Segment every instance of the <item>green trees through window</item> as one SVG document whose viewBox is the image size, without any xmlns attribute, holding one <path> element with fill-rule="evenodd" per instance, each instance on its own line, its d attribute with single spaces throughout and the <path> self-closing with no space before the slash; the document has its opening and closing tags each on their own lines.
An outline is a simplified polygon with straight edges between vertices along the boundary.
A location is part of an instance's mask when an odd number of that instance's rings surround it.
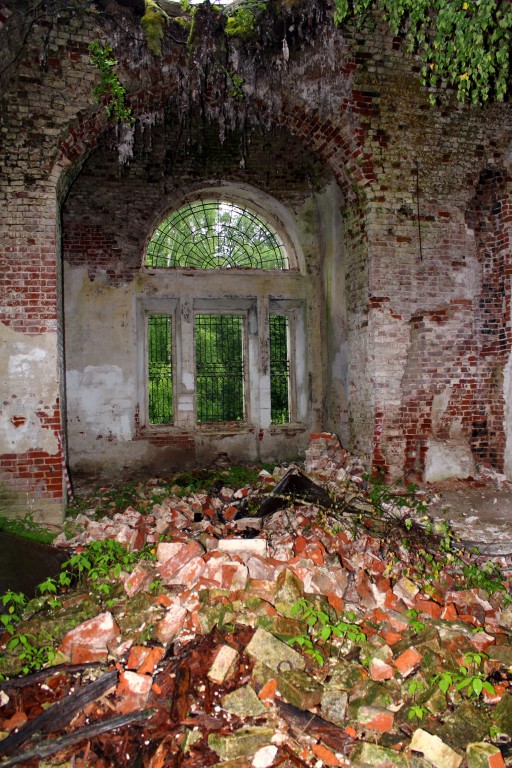
<svg viewBox="0 0 512 768">
<path fill-rule="evenodd" d="M 288 318 L 286 315 L 276 315 L 269 316 L 270 356 L 271 410 L 271 422 L 275 424 L 289 423 L 290 419 L 289 405 L 290 399 L 289 395 L 290 379 Z"/>
<path fill-rule="evenodd" d="M 148 415 L 150 424 L 160 424 L 173 423 L 173 388 L 172 365 L 172 321 L 170 315 L 153 315 L 148 317 L 147 339 L 148 359 Z"/>
<path fill-rule="evenodd" d="M 246 420 L 244 362 L 245 356 L 245 319 L 243 315 L 223 314 L 200 314 L 195 316 L 196 419 L 198 423 L 233 421 L 242 421 Z M 148 364 L 148 397 L 149 423 L 156 425 L 173 423 L 172 321 L 170 315 L 149 315 L 147 336 Z M 290 375 L 288 317 L 284 315 L 269 315 L 271 407 L 271 423 L 283 424 L 290 422 Z"/>
<path fill-rule="evenodd" d="M 196 403 L 196 418 L 198 422 L 243 421 L 245 417 L 244 402 L 244 342 L 243 338 L 244 322 L 243 315 L 212 314 L 206 315 L 201 314 L 195 317 Z"/>
<path fill-rule="evenodd" d="M 284 269 L 288 267 L 285 250 L 277 234 L 253 212 L 229 202 L 201 200 L 185 206 L 172 213 L 158 226 L 148 245 L 145 266 L 171 268 L 225 269 L 234 268 L 273 269 Z"/>
</svg>

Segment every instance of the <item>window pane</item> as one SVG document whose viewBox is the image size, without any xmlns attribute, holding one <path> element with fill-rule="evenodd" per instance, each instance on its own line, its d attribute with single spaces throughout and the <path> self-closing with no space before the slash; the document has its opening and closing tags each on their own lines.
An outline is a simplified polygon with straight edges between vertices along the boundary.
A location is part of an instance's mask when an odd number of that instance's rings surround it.
<svg viewBox="0 0 512 768">
<path fill-rule="evenodd" d="M 285 249 L 276 232 L 253 212 L 229 202 L 201 200 L 187 205 L 171 214 L 158 226 L 148 245 L 145 265 L 153 267 L 212 269 L 244 268 L 259 269 L 288 269 L 288 264 Z"/>
<path fill-rule="evenodd" d="M 242 315 L 215 315 L 197 315 L 195 319 L 196 365 L 196 417 L 198 422 L 239 421 L 244 419 L 243 319 Z"/>
<path fill-rule="evenodd" d="M 150 424 L 159 424 L 172 423 L 173 419 L 172 353 L 172 333 L 171 316 L 165 315 L 148 316 L 148 386 L 149 420 Z"/>
<path fill-rule="evenodd" d="M 288 317 L 284 315 L 270 315 L 269 322 L 270 344 L 270 371 L 271 393 L 271 422 L 279 424 L 290 422 L 289 393 L 290 376 L 289 369 Z"/>
</svg>

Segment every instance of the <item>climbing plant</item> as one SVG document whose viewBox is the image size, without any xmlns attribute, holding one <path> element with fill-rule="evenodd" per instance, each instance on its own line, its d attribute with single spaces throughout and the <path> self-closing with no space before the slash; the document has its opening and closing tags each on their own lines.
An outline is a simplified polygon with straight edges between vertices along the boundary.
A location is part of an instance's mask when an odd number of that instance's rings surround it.
<svg viewBox="0 0 512 768">
<path fill-rule="evenodd" d="M 339 25 L 352 22 L 360 27 L 376 21 L 385 21 L 393 34 L 403 36 L 408 50 L 418 55 L 422 63 L 421 76 L 424 85 L 436 89 L 445 84 L 454 87 L 459 100 L 480 104 L 488 100 L 502 101 L 510 88 L 510 52 L 512 41 L 512 5 L 509 0 L 335 0 L 334 21 Z M 436 102 L 436 92 L 430 96 L 432 102 Z"/>
<path fill-rule="evenodd" d="M 122 85 L 114 69 L 118 62 L 112 56 L 112 48 L 108 45 L 104 45 L 98 41 L 93 41 L 88 47 L 90 54 L 91 62 L 98 68 L 100 75 L 100 81 L 93 87 L 93 95 L 99 103 L 103 104 L 108 115 L 113 116 L 120 121 L 133 122 L 132 110 L 125 103 L 126 90 Z"/>
</svg>

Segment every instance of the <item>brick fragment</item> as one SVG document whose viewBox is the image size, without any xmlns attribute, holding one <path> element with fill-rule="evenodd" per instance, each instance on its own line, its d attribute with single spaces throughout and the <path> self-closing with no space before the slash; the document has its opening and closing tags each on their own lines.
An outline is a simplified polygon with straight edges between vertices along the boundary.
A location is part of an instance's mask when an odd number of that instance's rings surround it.
<svg viewBox="0 0 512 768">
<path fill-rule="evenodd" d="M 403 678 L 407 677 L 413 673 L 419 666 L 423 658 L 422 654 L 413 647 L 410 647 L 396 658 L 393 662 L 393 664 Z"/>
</svg>

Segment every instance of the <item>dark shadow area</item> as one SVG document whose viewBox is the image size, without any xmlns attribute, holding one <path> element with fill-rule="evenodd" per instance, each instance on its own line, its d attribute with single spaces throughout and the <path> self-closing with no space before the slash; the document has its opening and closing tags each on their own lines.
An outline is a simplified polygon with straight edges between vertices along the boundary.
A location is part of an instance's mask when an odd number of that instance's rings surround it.
<svg viewBox="0 0 512 768">
<path fill-rule="evenodd" d="M 36 586 L 50 576 L 54 576 L 59 573 L 62 563 L 69 558 L 69 552 L 60 550 L 50 546 L 29 541 L 0 531 L 0 595 L 9 590 L 16 592 L 22 592 L 29 597 L 34 597 Z"/>
</svg>

